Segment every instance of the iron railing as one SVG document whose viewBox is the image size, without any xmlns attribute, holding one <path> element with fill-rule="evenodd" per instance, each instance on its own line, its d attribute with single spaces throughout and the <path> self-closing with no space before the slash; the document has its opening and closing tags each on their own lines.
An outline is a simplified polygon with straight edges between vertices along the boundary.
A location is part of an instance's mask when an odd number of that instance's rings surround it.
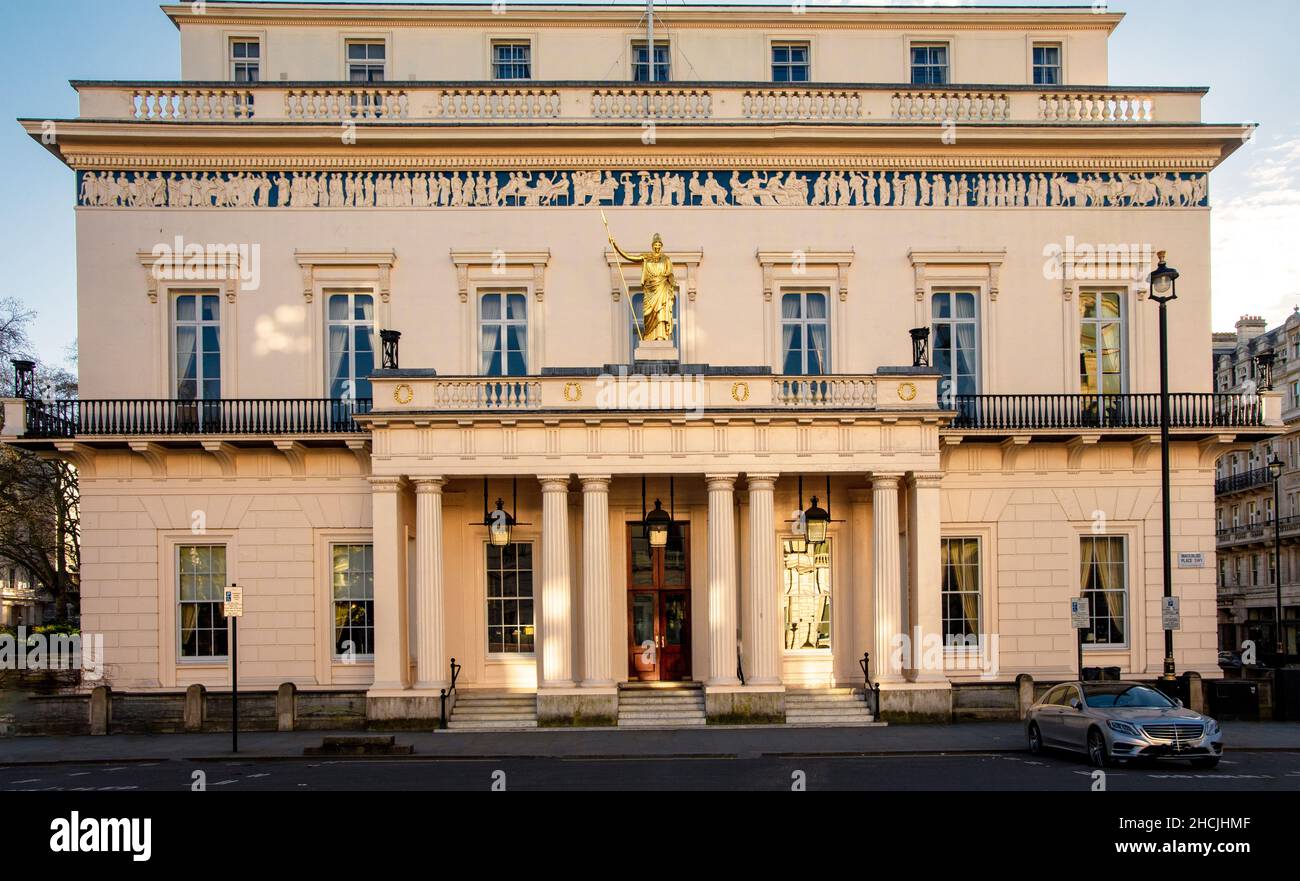
<svg viewBox="0 0 1300 881">
<path fill-rule="evenodd" d="M 1216 530 L 1216 538 L 1219 542 L 1226 543 L 1251 539 L 1260 540 L 1273 537 L 1274 519 L 1262 519 L 1252 523 L 1223 527 Z M 1294 533 L 1300 526 L 1300 515 L 1293 515 L 1276 520 L 1277 526 L 1283 535 Z"/>
<path fill-rule="evenodd" d="M 1270 484 L 1273 479 L 1271 471 L 1267 468 L 1257 468 L 1243 473 L 1229 475 L 1215 480 L 1215 495 L 1242 491 Z"/>
<path fill-rule="evenodd" d="M 458 665 L 454 658 L 451 658 L 449 666 L 450 674 L 450 682 L 449 687 L 440 690 L 440 728 L 446 731 L 449 726 L 448 701 L 457 695 L 457 680 L 463 665 Z"/>
<path fill-rule="evenodd" d="M 38 438 L 64 438 L 111 435 L 228 435 L 243 434 L 264 435 L 358 433 L 366 431 L 352 417 L 370 412 L 373 400 L 367 398 L 352 399 L 218 399 L 214 400 L 138 399 L 28 401 L 26 436 Z"/>
<path fill-rule="evenodd" d="M 953 397 L 954 418 L 951 428 L 977 430 L 1092 429 L 1158 429 L 1160 425 L 1160 395 L 1153 393 L 1102 396 L 1078 394 L 1002 395 L 958 395 Z M 1263 400 L 1257 395 L 1214 393 L 1170 393 L 1170 427 L 1175 428 L 1257 427 L 1264 426 Z"/>
</svg>

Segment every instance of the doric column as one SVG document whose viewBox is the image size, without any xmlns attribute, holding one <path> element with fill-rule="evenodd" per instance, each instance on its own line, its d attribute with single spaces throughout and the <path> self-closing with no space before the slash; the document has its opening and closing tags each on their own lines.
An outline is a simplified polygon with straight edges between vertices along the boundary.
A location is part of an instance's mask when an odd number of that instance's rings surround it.
<svg viewBox="0 0 1300 881">
<path fill-rule="evenodd" d="M 910 608 L 912 612 L 914 643 L 918 627 L 922 641 L 942 637 L 940 502 L 941 473 L 913 473 L 909 482 L 908 529 Z M 917 669 L 915 678 L 919 681 L 945 680 L 944 670 Z M 923 644 L 913 646 L 913 668 L 917 667 L 918 659 L 926 657 Z"/>
<path fill-rule="evenodd" d="M 778 614 L 780 587 L 774 505 L 775 474 L 747 474 L 749 510 L 749 561 L 750 593 L 747 619 L 742 633 L 749 667 L 746 671 L 747 683 L 758 685 L 774 684 L 780 681 L 779 621 Z"/>
<path fill-rule="evenodd" d="M 416 488 L 416 528 L 417 688 L 437 690 L 448 686 L 450 677 L 444 623 L 443 525 L 442 506 L 444 479 L 440 477 L 413 477 Z"/>
<path fill-rule="evenodd" d="M 539 683 L 541 687 L 573 687 L 571 633 L 570 558 L 568 519 L 568 475 L 560 476 L 539 476 L 542 488 L 541 621 L 540 631 L 542 668 Z"/>
<path fill-rule="evenodd" d="M 610 640 L 611 593 L 610 574 L 609 491 L 611 479 L 609 475 L 591 476 L 579 475 L 583 493 L 583 592 L 582 596 L 584 669 L 582 685 L 589 687 L 608 687 L 613 685 Z"/>
<path fill-rule="evenodd" d="M 737 594 L 734 499 L 735 474 L 705 475 L 708 491 L 708 576 L 709 650 L 710 664 L 708 685 L 731 685 L 740 683 L 736 676 Z"/>
<path fill-rule="evenodd" d="M 403 689 L 409 687 L 409 660 L 406 579 L 401 567 L 400 505 L 403 482 L 400 477 L 375 477 L 371 479 L 372 495 L 372 539 L 374 551 L 374 610 L 375 618 L 374 679 L 371 687 L 374 691 Z"/>
<path fill-rule="evenodd" d="M 872 676 L 879 682 L 898 682 L 904 679 L 902 671 L 891 662 L 895 636 L 903 631 L 900 545 L 898 515 L 898 492 L 900 474 L 875 474 L 872 479 L 873 563 L 875 592 L 876 652 L 872 659 Z"/>
</svg>

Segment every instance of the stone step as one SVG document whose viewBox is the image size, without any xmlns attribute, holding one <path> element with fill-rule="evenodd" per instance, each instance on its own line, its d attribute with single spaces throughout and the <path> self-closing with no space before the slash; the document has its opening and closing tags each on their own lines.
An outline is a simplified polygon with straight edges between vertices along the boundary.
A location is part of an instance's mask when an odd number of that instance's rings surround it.
<svg viewBox="0 0 1300 881">
<path fill-rule="evenodd" d="M 787 708 L 786 715 L 787 719 L 796 716 L 811 718 L 859 718 L 871 715 L 864 710 L 824 709 L 793 709 Z"/>
<path fill-rule="evenodd" d="M 787 695 L 786 700 L 787 705 L 795 704 L 799 705 L 827 703 L 850 705 L 857 703 L 865 703 L 865 697 L 861 695 L 829 695 L 825 696 L 819 695 L 815 696 Z"/>
<path fill-rule="evenodd" d="M 674 706 L 678 705 L 701 706 L 705 703 L 701 697 L 675 697 L 673 698 L 663 698 L 651 699 L 637 698 L 633 699 L 621 698 L 618 706 Z"/>
<path fill-rule="evenodd" d="M 483 719 L 535 719 L 537 715 L 533 712 L 495 711 L 483 711 L 473 710 L 453 714 L 450 720 L 457 721 Z"/>
<path fill-rule="evenodd" d="M 859 688 L 845 687 L 809 688 L 788 688 L 786 692 L 787 697 L 794 696 L 816 696 L 862 694 Z"/>
<path fill-rule="evenodd" d="M 871 727 L 877 724 L 871 716 L 852 719 L 806 719 L 787 715 L 786 723 L 788 726 L 803 727 Z"/>
<path fill-rule="evenodd" d="M 697 726 L 702 727 L 707 725 L 707 721 L 703 716 L 686 719 L 665 720 L 650 718 L 624 719 L 620 718 L 618 723 L 619 727 L 634 728 L 663 727 L 672 728 L 676 727 Z"/>
<path fill-rule="evenodd" d="M 701 706 L 693 706 L 689 707 L 652 707 L 620 708 L 619 716 L 642 715 L 650 714 L 678 716 L 687 715 L 704 715 L 705 709 Z"/>
<path fill-rule="evenodd" d="M 521 729 L 538 728 L 536 719 L 490 720 L 465 721 L 453 719 L 448 722 L 448 729 L 461 730 Z"/>
<path fill-rule="evenodd" d="M 465 707 L 486 707 L 491 706 L 536 708 L 536 700 L 532 698 L 517 700 L 495 698 L 479 699 L 466 699 L 462 698 L 455 703 L 454 708 Z"/>
</svg>

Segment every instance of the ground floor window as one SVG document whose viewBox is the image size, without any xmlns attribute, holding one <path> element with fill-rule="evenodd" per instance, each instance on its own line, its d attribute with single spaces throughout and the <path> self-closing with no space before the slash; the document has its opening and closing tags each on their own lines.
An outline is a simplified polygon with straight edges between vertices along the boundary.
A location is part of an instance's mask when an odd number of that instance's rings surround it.
<svg viewBox="0 0 1300 881">
<path fill-rule="evenodd" d="M 374 651 L 374 587 L 373 544 L 337 544 L 332 546 L 332 586 L 334 613 L 334 651 L 337 656 L 372 656 Z"/>
<path fill-rule="evenodd" d="M 535 638 L 533 588 L 533 544 L 528 542 L 515 542 L 500 546 L 486 544 L 488 653 L 533 653 Z"/>
<path fill-rule="evenodd" d="M 784 643 L 786 650 L 831 650 L 831 540 L 815 543 L 792 537 L 782 540 L 782 552 Z"/>
<path fill-rule="evenodd" d="M 223 614 L 224 588 L 226 584 L 226 549 L 224 545 L 182 545 L 177 547 L 179 647 L 181 658 L 219 659 L 227 656 L 227 620 Z"/>
<path fill-rule="evenodd" d="M 976 645 L 981 631 L 981 597 L 980 542 L 976 537 L 954 537 L 942 539 L 941 551 L 942 567 L 942 601 L 944 645 Z"/>
<path fill-rule="evenodd" d="M 1090 627 L 1081 632 L 1085 644 L 1111 646 L 1123 646 L 1127 640 L 1127 597 L 1128 593 L 1126 541 L 1122 536 L 1089 536 L 1081 538 L 1081 595 L 1088 600 L 1091 619 Z"/>
</svg>

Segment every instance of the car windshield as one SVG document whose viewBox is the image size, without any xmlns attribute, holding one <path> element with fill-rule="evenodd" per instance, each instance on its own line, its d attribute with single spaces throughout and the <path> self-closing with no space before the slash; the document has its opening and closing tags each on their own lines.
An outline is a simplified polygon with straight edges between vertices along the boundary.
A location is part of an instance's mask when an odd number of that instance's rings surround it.
<svg viewBox="0 0 1300 881">
<path fill-rule="evenodd" d="M 1094 708 L 1168 708 L 1175 705 L 1160 692 L 1148 686 L 1115 684 L 1116 685 L 1090 685 L 1085 688 L 1085 699 L 1088 706 Z"/>
</svg>

